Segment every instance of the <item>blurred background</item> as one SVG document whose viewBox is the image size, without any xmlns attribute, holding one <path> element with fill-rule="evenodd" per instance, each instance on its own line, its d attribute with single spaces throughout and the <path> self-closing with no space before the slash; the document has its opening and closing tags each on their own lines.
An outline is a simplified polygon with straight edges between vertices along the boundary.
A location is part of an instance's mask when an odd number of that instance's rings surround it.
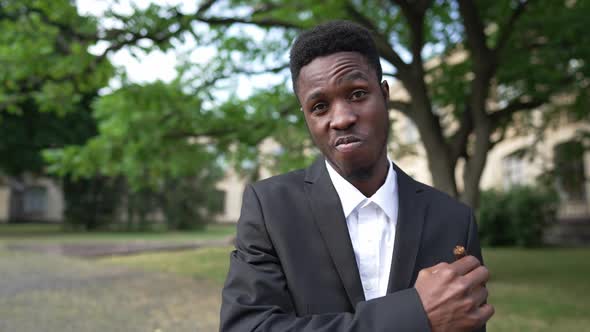
<svg viewBox="0 0 590 332">
<path fill-rule="evenodd" d="M 221 290 L 240 208 L 242 190 L 247 183 L 308 165 L 317 156 L 292 89 L 288 65 L 290 45 L 300 31 L 330 19 L 350 19 L 372 30 L 382 58 L 384 77 L 391 87 L 389 156 L 408 174 L 456 197 L 476 209 L 486 265 L 491 269 L 490 301 L 497 309 L 488 331 L 590 331 L 590 57 L 590 36 L 587 32 L 590 0 L 461 0 L 319 1 L 161 0 L 0 0 L 0 331 L 217 331 Z"/>
</svg>

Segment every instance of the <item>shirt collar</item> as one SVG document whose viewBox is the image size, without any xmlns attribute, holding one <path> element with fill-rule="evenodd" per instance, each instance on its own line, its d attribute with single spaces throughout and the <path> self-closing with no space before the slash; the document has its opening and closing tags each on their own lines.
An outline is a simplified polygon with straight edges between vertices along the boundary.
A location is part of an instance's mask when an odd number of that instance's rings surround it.
<svg viewBox="0 0 590 332">
<path fill-rule="evenodd" d="M 391 161 L 388 156 L 389 167 L 386 179 L 382 186 L 376 191 L 374 195 L 368 198 L 349 182 L 340 175 L 330 164 L 327 160 L 325 161 L 329 176 L 340 199 L 345 219 L 361 204 L 365 205 L 372 201 L 379 206 L 391 220 L 395 220 L 395 202 L 394 198 L 397 188 L 396 173 L 391 164 Z"/>
</svg>

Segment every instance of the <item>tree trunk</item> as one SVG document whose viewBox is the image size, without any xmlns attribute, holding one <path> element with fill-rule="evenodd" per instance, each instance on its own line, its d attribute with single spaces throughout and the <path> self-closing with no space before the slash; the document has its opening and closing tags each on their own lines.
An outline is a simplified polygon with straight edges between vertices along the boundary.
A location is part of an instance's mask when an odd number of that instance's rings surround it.
<svg viewBox="0 0 590 332">
<path fill-rule="evenodd" d="M 471 85 L 470 108 L 473 113 L 475 141 L 472 149 L 466 148 L 473 151 L 466 160 L 463 176 L 464 184 L 464 190 L 460 198 L 466 204 L 475 209 L 479 206 L 480 181 L 487 159 L 487 155 L 491 147 L 490 138 L 493 131 L 492 123 L 487 113 L 486 104 L 488 97 L 491 80 L 495 66 L 490 62 L 482 64 L 476 64 L 475 69 L 476 76 Z"/>
<path fill-rule="evenodd" d="M 435 144 L 428 144 L 424 139 L 424 144 L 426 151 L 428 165 L 432 178 L 432 182 L 434 187 L 454 197 L 458 197 L 458 192 L 454 173 L 455 165 L 451 163 L 449 154 L 445 152 L 445 147 L 443 143 Z"/>
<path fill-rule="evenodd" d="M 432 113 L 430 105 L 425 103 L 417 103 L 413 105 L 413 120 L 419 130 L 422 141 L 425 148 L 429 168 L 432 178 L 433 186 L 442 191 L 447 193 L 456 198 L 458 194 L 454 173 L 455 165 L 452 161 L 449 149 L 442 136 L 438 121 L 432 119 Z"/>
<path fill-rule="evenodd" d="M 410 117 L 415 124 L 420 134 L 422 142 L 425 148 L 429 168 L 432 178 L 433 186 L 442 191 L 454 197 L 458 197 L 458 193 L 454 174 L 455 164 L 452 160 L 450 146 L 446 143 L 438 117 L 433 111 L 431 101 L 427 91 L 427 87 L 424 81 L 425 74 L 422 69 L 421 65 L 413 63 L 413 71 L 411 76 L 402 81 L 412 100 L 410 113 L 405 115 Z"/>
<path fill-rule="evenodd" d="M 489 150 L 491 146 L 489 138 L 491 134 L 491 126 L 487 124 L 480 127 L 476 127 L 475 131 L 476 139 L 473 155 L 466 161 L 465 168 L 463 172 L 464 186 L 464 190 L 460 197 L 461 201 L 475 209 L 479 206 L 480 182 L 486 163 Z"/>
</svg>

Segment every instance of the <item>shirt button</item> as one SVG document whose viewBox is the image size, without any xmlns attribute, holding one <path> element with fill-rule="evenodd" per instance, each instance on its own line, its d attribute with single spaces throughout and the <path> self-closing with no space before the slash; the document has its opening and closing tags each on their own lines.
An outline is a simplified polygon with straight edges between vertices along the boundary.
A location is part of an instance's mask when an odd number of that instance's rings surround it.
<svg viewBox="0 0 590 332">
<path fill-rule="evenodd" d="M 371 282 L 367 282 L 365 286 L 365 289 L 368 290 L 372 290 L 373 288 L 373 283 Z"/>
</svg>

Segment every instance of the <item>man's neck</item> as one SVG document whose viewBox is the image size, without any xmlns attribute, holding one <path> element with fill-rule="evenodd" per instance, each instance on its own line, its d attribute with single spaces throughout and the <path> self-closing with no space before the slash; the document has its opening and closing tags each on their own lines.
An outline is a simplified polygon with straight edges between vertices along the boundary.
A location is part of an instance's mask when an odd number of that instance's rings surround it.
<svg viewBox="0 0 590 332">
<path fill-rule="evenodd" d="M 385 155 L 383 159 L 376 164 L 369 177 L 361 179 L 347 179 L 351 184 L 367 197 L 370 197 L 382 186 L 386 179 L 390 165 L 389 161 Z"/>
</svg>

